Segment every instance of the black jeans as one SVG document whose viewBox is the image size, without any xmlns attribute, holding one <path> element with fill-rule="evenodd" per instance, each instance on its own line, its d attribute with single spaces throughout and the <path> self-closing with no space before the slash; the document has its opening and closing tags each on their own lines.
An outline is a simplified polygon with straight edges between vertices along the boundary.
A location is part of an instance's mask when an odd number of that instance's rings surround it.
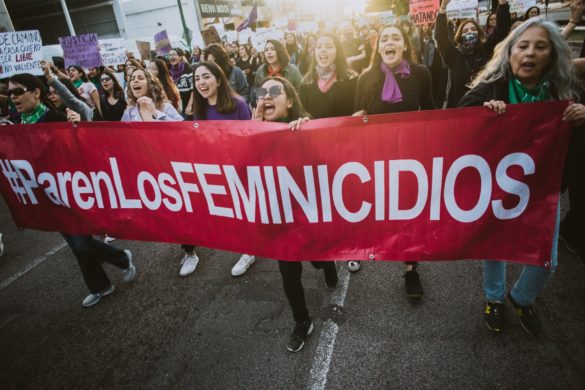
<svg viewBox="0 0 585 390">
<path fill-rule="evenodd" d="M 303 285 L 301 281 L 302 271 L 302 262 L 290 261 L 285 261 L 279 260 L 279 268 L 282 278 L 284 290 L 292 310 L 295 322 L 302 322 L 310 319 L 305 300 Z M 318 269 L 335 268 L 335 263 L 330 261 L 311 261 L 312 265 Z"/>
<path fill-rule="evenodd" d="M 129 266 L 129 259 L 124 251 L 95 239 L 90 235 L 73 235 L 62 233 L 63 236 L 72 250 L 76 257 L 84 279 L 91 293 L 98 293 L 109 287 L 111 283 L 101 264 L 103 262 L 107 262 L 121 269 L 127 269 Z"/>
</svg>

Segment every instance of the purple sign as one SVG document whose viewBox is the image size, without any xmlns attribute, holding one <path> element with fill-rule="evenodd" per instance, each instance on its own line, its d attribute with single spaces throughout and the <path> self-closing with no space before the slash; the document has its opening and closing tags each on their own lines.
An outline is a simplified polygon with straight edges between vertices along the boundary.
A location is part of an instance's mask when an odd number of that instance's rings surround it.
<svg viewBox="0 0 585 390">
<path fill-rule="evenodd" d="M 158 55 L 161 55 L 168 54 L 172 48 L 169 40 L 168 35 L 166 30 L 163 30 L 155 35 L 154 37 L 155 45 L 155 50 Z"/>
<path fill-rule="evenodd" d="M 82 35 L 63 37 L 59 37 L 59 42 L 63 50 L 66 68 L 72 65 L 79 65 L 86 68 L 102 66 L 102 60 L 99 49 L 99 43 L 97 34 L 87 34 Z"/>
</svg>

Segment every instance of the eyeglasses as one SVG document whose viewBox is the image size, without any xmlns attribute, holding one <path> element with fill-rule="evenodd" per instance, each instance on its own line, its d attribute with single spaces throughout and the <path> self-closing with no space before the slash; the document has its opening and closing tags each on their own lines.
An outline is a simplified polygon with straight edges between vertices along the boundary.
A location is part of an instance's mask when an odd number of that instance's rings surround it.
<svg viewBox="0 0 585 390">
<path fill-rule="evenodd" d="M 29 90 L 25 88 L 17 87 L 18 88 L 14 88 L 7 91 L 7 96 L 20 96 L 29 91 Z"/>
<path fill-rule="evenodd" d="M 101 77 L 100 81 L 103 83 L 103 82 L 107 82 L 113 80 L 109 77 Z"/>
<path fill-rule="evenodd" d="M 272 86 L 268 89 L 262 87 L 256 88 L 255 93 L 257 98 L 259 99 L 263 99 L 268 94 L 271 98 L 275 98 L 282 94 L 282 90 L 281 86 L 275 85 L 273 86 Z"/>
</svg>

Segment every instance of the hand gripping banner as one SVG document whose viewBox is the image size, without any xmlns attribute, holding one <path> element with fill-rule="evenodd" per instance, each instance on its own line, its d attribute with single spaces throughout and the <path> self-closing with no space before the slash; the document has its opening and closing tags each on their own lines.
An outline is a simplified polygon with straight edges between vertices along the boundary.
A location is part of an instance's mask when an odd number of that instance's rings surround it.
<svg viewBox="0 0 585 390">
<path fill-rule="evenodd" d="M 0 140 L 0 188 L 18 226 L 79 234 L 102 233 L 125 239 L 186 243 L 283 260 L 389 260 L 398 261 L 476 259 L 500 259 L 542 266 L 550 257 L 561 177 L 571 126 L 560 119 L 567 102 L 509 105 L 507 114 L 498 115 L 483 107 L 317 120 L 306 123 L 300 131 L 289 131 L 286 124 L 246 121 L 156 122 L 147 123 L 97 122 L 92 123 L 4 126 Z"/>
</svg>

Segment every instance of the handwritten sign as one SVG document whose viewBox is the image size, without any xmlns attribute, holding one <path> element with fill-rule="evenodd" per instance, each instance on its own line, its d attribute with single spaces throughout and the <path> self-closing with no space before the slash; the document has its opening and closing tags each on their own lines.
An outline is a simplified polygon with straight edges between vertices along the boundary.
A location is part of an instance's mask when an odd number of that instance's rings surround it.
<svg viewBox="0 0 585 390">
<path fill-rule="evenodd" d="M 430 24 L 435 22 L 436 17 L 439 7 L 439 3 L 435 0 L 409 0 L 410 10 L 410 18 L 414 25 L 419 25 Z"/>
<path fill-rule="evenodd" d="M 99 43 L 97 36 L 97 34 L 87 34 L 82 35 L 63 37 L 59 37 L 59 42 L 63 50 L 66 67 L 77 65 L 88 68 L 102 66 L 102 59 L 100 54 Z"/>
<path fill-rule="evenodd" d="M 43 74 L 40 64 L 42 57 L 42 41 L 41 36 L 38 30 L 22 31 L 0 33 L 0 79 L 12 76 L 12 75 L 22 73 L 29 73 L 39 75 Z"/>
<path fill-rule="evenodd" d="M 136 45 L 140 54 L 140 57 L 144 60 L 150 60 L 151 58 L 151 46 L 150 42 L 136 40 Z"/>
<path fill-rule="evenodd" d="M 515 12 L 519 14 L 522 14 L 526 12 L 530 7 L 535 6 L 536 6 L 536 0 L 509 0 L 510 8 L 510 13 Z"/>
<path fill-rule="evenodd" d="M 126 53 L 126 47 L 123 39 L 106 39 L 99 41 L 100 53 L 102 60 L 103 66 L 113 66 L 117 65 L 124 64 L 127 58 Z"/>
<path fill-rule="evenodd" d="M 450 19 L 473 19 L 477 18 L 478 0 L 452 0 L 448 5 L 446 9 L 447 13 L 447 17 Z"/>
<path fill-rule="evenodd" d="M 168 35 L 166 30 L 163 30 L 155 35 L 154 37 L 155 45 L 155 50 L 158 55 L 161 55 L 168 54 L 171 50 L 172 49 Z"/>
</svg>

